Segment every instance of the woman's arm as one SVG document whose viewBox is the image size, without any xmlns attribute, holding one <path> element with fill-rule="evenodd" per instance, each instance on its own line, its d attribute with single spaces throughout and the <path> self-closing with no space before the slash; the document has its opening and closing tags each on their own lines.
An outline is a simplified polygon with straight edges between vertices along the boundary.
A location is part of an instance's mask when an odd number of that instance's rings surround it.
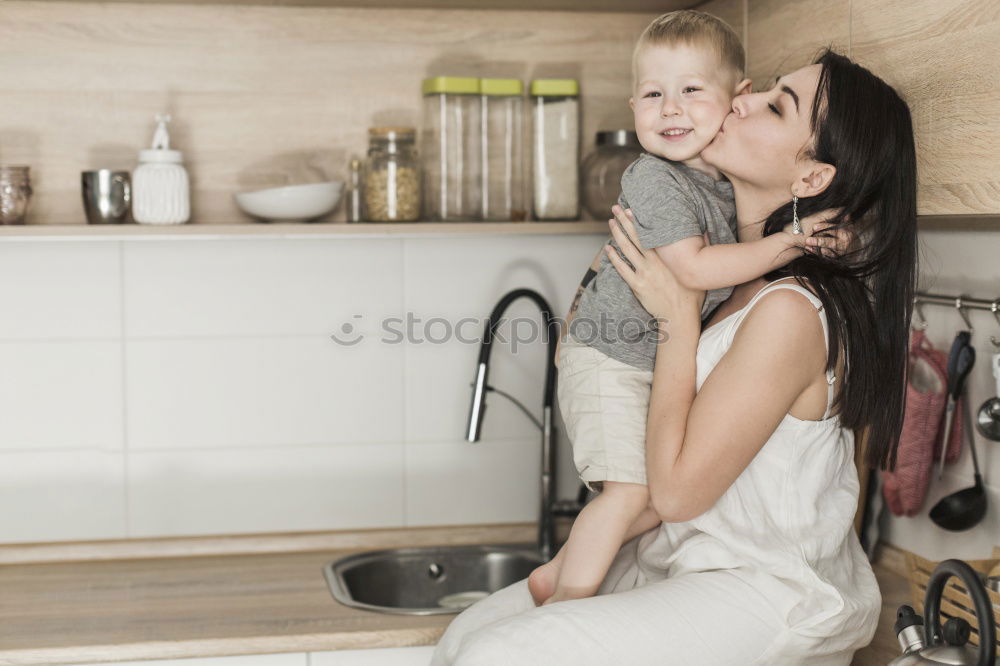
<svg viewBox="0 0 1000 666">
<path fill-rule="evenodd" d="M 625 230 L 612 223 L 612 234 L 635 269 L 634 273 L 614 251 L 607 254 L 649 313 L 668 323 L 657 350 L 647 423 L 646 446 L 647 477 L 652 504 L 662 520 L 673 523 L 692 519 L 712 506 L 752 460 L 796 400 L 825 365 L 822 328 L 812 303 L 784 289 L 761 298 L 740 326 L 731 347 L 696 394 L 696 350 L 701 331 L 699 315 L 703 292 L 684 288 L 655 253 L 633 247 L 623 233 L 636 237 L 629 219 L 618 211 L 618 218 Z"/>
<path fill-rule="evenodd" d="M 779 290 L 762 297 L 740 325 L 731 346 L 695 395 L 695 355 L 699 333 L 697 321 L 675 327 L 676 318 L 669 327 L 670 339 L 658 345 L 647 425 L 646 443 L 647 476 L 652 502 L 663 520 L 675 522 L 690 520 L 711 508 L 748 465 L 822 367 L 825 360 L 821 324 L 811 303 L 791 290 Z"/>
</svg>

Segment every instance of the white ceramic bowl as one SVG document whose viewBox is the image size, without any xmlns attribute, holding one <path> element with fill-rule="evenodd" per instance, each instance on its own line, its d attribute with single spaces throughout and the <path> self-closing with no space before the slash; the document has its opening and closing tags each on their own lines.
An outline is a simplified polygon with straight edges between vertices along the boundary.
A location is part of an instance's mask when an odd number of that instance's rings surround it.
<svg viewBox="0 0 1000 666">
<path fill-rule="evenodd" d="M 287 222 L 301 222 L 322 216 L 333 210 L 339 202 L 344 184 L 342 181 L 285 186 L 255 191 L 235 193 L 234 198 L 236 203 L 241 210 L 250 215 L 266 221 Z"/>
</svg>

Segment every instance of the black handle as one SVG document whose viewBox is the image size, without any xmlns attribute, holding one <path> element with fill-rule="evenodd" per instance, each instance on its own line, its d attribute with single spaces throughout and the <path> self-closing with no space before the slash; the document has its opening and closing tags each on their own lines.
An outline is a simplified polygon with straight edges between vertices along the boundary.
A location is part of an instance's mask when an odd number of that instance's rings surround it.
<svg viewBox="0 0 1000 666">
<path fill-rule="evenodd" d="M 943 589 L 949 577 L 955 576 L 962 580 L 974 603 L 979 633 L 979 644 L 977 666 L 994 666 L 995 662 L 996 629 L 991 602 L 977 573 L 964 561 L 956 559 L 949 559 L 941 562 L 935 569 L 930 577 L 925 598 L 924 623 L 926 648 L 940 643 L 943 636 L 939 615 Z"/>
<path fill-rule="evenodd" d="M 975 350 L 970 344 L 970 332 L 962 331 L 956 336 L 951 349 L 948 361 L 948 391 L 952 398 L 956 400 L 962 392 L 965 381 L 971 370 L 975 360 Z"/>
</svg>

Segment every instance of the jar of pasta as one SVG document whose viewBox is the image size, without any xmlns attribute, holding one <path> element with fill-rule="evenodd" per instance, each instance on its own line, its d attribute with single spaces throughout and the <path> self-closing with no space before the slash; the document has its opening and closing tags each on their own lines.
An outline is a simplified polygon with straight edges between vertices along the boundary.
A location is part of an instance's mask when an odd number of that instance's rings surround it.
<svg viewBox="0 0 1000 666">
<path fill-rule="evenodd" d="M 381 127 L 369 129 L 369 148 L 364 170 L 363 193 L 363 216 L 366 221 L 377 222 L 391 222 L 418 221 L 421 211 L 421 181 L 416 146 L 416 129 L 411 127 Z"/>
</svg>

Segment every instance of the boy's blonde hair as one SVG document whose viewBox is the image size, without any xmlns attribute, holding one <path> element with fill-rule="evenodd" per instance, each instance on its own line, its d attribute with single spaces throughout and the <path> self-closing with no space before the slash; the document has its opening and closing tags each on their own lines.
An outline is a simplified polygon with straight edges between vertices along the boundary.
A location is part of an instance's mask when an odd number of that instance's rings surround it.
<svg viewBox="0 0 1000 666">
<path fill-rule="evenodd" d="M 745 75 L 745 53 L 740 38 L 730 26 L 720 19 L 707 13 L 694 10 L 678 10 L 661 15 L 651 22 L 640 36 L 633 51 L 632 66 L 633 90 L 637 81 L 637 59 L 640 51 L 644 46 L 659 45 L 669 46 L 678 45 L 699 46 L 712 48 L 719 58 L 721 66 L 733 77 L 733 83 L 741 81 Z"/>
</svg>

